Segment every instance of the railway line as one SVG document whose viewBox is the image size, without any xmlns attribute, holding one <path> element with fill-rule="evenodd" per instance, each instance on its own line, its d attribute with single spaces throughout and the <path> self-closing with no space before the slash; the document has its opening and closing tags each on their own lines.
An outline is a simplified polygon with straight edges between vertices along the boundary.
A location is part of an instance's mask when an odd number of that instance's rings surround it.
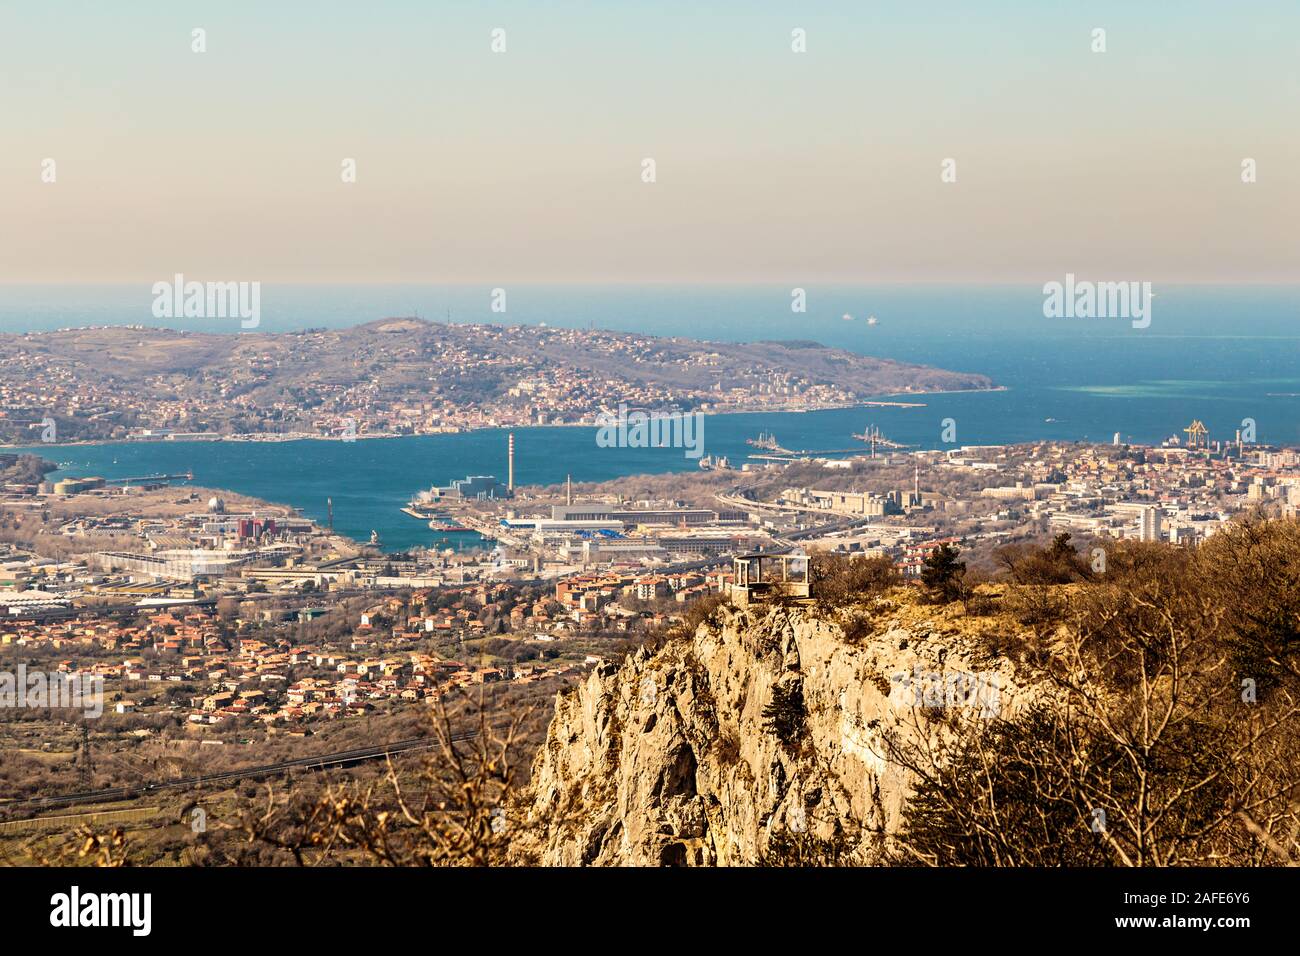
<svg viewBox="0 0 1300 956">
<path fill-rule="evenodd" d="M 422 737 L 383 745 L 291 759 L 270 764 L 135 785 L 109 788 L 8 802 L 0 805 L 2 811 L 34 811 L 85 804 L 121 802 L 172 790 L 184 790 L 212 784 L 227 784 L 282 773 L 292 769 L 320 770 L 351 765 L 377 759 L 432 749 L 438 746 L 436 738 Z M 465 731 L 451 736 L 453 742 L 471 739 L 477 736 L 477 731 Z"/>
</svg>

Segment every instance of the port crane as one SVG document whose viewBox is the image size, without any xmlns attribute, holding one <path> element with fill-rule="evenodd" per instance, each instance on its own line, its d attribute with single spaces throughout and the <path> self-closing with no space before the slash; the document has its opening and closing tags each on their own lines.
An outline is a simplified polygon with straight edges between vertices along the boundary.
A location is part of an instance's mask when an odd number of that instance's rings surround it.
<svg viewBox="0 0 1300 956">
<path fill-rule="evenodd" d="M 852 435 L 853 438 L 870 444 L 872 458 L 876 457 L 877 446 L 889 449 L 906 449 L 914 446 L 901 443 L 888 439 L 882 434 L 875 424 L 868 426 L 864 433 L 856 433 Z"/>
<path fill-rule="evenodd" d="M 782 447 L 778 442 L 774 434 L 764 431 L 759 434 L 758 438 L 754 439 L 746 439 L 746 444 L 761 450 L 775 452 L 789 452 L 789 450 Z"/>
</svg>

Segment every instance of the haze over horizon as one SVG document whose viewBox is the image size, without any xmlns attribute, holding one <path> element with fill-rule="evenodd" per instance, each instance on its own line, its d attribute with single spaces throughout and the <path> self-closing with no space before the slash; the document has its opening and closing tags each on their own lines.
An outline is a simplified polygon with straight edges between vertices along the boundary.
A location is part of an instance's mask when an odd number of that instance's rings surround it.
<svg viewBox="0 0 1300 956">
<path fill-rule="evenodd" d="M 1175 16 L 1111 2 L 1051 11 L 1008 0 L 974 11 L 956 3 L 874 10 L 836 2 L 811 11 L 789 3 L 746 4 L 744 18 L 672 1 L 651 12 L 590 3 L 454 5 L 323 2 L 304 9 L 146 2 L 123 9 L 89 3 L 0 9 L 0 34 L 8 76 L 0 97 L 8 134 L 0 158 L 0 282 L 152 282 L 180 272 L 198 279 L 310 283 L 1036 283 L 1073 273 L 1098 279 L 1231 283 L 1294 281 L 1300 132 L 1292 121 L 1300 95 L 1295 45 L 1300 8 L 1280 1 L 1253 5 L 1249 19 L 1220 4 L 1183 3 Z M 940 181 L 943 160 L 956 160 L 957 182 Z M 1258 181 L 1242 183 L 1241 163 L 1254 159 Z M 1106 30 L 1106 52 L 1091 51 L 1093 29 Z M 792 51 L 793 29 L 806 30 L 806 53 Z M 356 160 L 356 182 L 342 182 L 343 160 Z M 205 29 L 206 52 L 192 51 L 193 29 Z M 656 182 L 641 181 L 645 158 L 655 160 Z M 496 28 L 505 30 L 505 53 L 490 49 Z M 55 160 L 56 181 L 42 181 L 45 160 Z"/>
</svg>

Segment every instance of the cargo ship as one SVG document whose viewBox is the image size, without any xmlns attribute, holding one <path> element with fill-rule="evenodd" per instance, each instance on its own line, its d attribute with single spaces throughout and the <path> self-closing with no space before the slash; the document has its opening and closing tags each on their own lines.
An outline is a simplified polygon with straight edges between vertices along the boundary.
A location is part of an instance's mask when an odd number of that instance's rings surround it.
<svg viewBox="0 0 1300 956">
<path fill-rule="evenodd" d="M 441 517 L 436 517 L 427 524 L 431 530 L 442 532 L 471 532 L 473 529 L 459 525 L 447 518 Z"/>
</svg>

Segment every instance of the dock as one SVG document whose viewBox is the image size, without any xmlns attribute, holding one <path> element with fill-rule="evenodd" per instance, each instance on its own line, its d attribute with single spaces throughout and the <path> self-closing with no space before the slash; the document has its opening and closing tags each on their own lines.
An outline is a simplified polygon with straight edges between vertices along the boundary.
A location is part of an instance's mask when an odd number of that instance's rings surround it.
<svg viewBox="0 0 1300 956">
<path fill-rule="evenodd" d="M 167 481 L 193 481 L 193 472 L 188 472 L 183 474 L 161 474 L 137 477 L 104 479 L 107 484 L 128 484 Z"/>
<path fill-rule="evenodd" d="M 782 450 L 783 453 L 775 453 L 765 454 L 751 453 L 747 457 L 751 459 L 774 461 L 806 461 L 814 458 L 832 455 L 861 455 L 866 450 L 861 447 L 842 449 L 808 450 L 794 451 Z"/>
</svg>

